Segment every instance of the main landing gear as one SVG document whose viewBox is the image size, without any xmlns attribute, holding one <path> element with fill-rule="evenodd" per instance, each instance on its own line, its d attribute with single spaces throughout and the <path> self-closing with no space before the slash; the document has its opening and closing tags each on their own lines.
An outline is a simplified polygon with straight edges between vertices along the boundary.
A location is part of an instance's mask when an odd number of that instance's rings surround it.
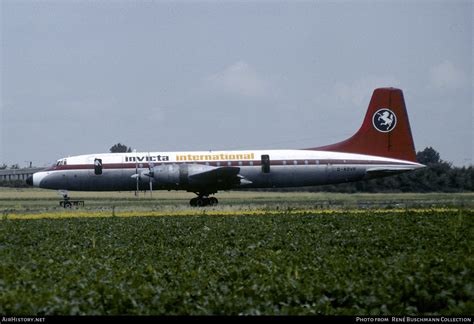
<svg viewBox="0 0 474 324">
<path fill-rule="evenodd" d="M 199 207 L 212 206 L 216 206 L 218 203 L 218 199 L 214 197 L 199 196 L 190 200 L 190 205 L 193 207 Z"/>
</svg>

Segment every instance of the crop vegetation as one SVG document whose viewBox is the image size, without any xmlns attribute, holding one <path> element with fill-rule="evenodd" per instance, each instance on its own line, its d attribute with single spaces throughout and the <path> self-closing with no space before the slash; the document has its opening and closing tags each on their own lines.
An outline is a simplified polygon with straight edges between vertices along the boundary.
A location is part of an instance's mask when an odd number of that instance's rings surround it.
<svg viewBox="0 0 474 324">
<path fill-rule="evenodd" d="M 12 315 L 207 315 L 212 314 L 321 315 L 468 315 L 474 312 L 473 255 L 474 229 L 474 212 L 471 208 L 450 206 L 446 208 L 425 206 L 419 208 L 375 204 L 375 208 L 358 209 L 352 197 L 337 196 L 343 204 L 335 208 L 327 208 L 314 200 L 290 195 L 286 205 L 281 200 L 256 196 L 262 201 L 254 206 L 244 203 L 246 195 L 228 198 L 231 203 L 216 208 L 196 209 L 176 206 L 176 201 L 184 205 L 188 198 L 179 196 L 154 207 L 138 203 L 118 204 L 119 198 L 103 197 L 87 208 L 67 211 L 25 198 L 3 197 L 0 191 L 2 217 L 0 224 L 0 313 Z M 375 199 L 390 201 L 391 197 L 386 196 Z"/>
</svg>

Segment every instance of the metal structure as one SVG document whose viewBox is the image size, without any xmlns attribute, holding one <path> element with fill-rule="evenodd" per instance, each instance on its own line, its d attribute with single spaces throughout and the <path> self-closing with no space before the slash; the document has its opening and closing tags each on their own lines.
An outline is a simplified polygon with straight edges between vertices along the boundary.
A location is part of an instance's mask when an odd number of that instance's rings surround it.
<svg viewBox="0 0 474 324">
<path fill-rule="evenodd" d="M 3 183 L 13 182 L 20 181 L 26 181 L 27 178 L 37 172 L 44 170 L 46 168 L 40 167 L 34 167 L 32 168 L 8 169 L 0 170 L 0 185 Z"/>
</svg>

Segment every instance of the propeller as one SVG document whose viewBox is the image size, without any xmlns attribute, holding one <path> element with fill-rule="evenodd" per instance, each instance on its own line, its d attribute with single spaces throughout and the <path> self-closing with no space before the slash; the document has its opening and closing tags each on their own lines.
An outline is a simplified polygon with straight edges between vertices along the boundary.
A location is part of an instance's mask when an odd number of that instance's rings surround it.
<svg viewBox="0 0 474 324">
<path fill-rule="evenodd" d="M 151 196 L 152 198 L 153 185 L 152 178 L 154 177 L 154 173 L 153 169 L 154 165 L 151 161 L 149 151 L 148 153 L 148 157 L 149 164 L 148 162 L 149 170 L 147 174 L 146 174 L 149 178 L 150 198 Z"/>
<path fill-rule="evenodd" d="M 136 156 L 135 163 L 135 170 L 136 168 L 135 173 L 131 177 L 136 179 L 136 185 L 135 196 L 138 196 L 139 186 L 139 181 L 141 176 L 147 176 L 149 179 L 150 197 L 152 197 L 153 185 L 153 180 L 154 174 L 153 167 L 154 169 L 154 164 L 150 162 L 151 160 L 149 152 L 148 153 L 148 172 L 141 171 L 143 172 L 139 173 L 138 168 L 138 159 Z"/>
<path fill-rule="evenodd" d="M 138 165 L 138 161 L 137 156 L 135 156 L 135 160 L 136 172 L 131 177 L 136 179 L 136 185 L 135 196 L 138 197 L 139 186 L 139 182 Z M 132 151 L 135 153 L 136 153 L 136 150 Z"/>
</svg>

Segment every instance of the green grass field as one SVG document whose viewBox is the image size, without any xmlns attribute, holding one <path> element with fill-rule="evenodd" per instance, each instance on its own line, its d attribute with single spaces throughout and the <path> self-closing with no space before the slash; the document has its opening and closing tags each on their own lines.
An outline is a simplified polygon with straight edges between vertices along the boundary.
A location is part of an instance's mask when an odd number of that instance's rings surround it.
<svg viewBox="0 0 474 324">
<path fill-rule="evenodd" d="M 376 315 L 472 315 L 474 311 L 473 251 L 474 233 L 474 212 L 471 208 L 473 194 L 393 195 L 356 195 L 260 193 L 227 193 L 219 196 L 221 204 L 218 208 L 192 209 L 186 205 L 192 194 L 157 193 L 153 199 L 143 197 L 136 199 L 128 193 L 82 195 L 86 200 L 86 209 L 66 211 L 57 207 L 57 197 L 54 192 L 0 190 L 0 210 L 3 214 L 0 224 L 0 313 L 9 315 L 124 314 L 208 315 L 213 314 Z M 357 208 L 360 201 L 368 202 L 363 209 Z M 116 207 L 116 218 L 109 212 L 111 207 Z M 44 220 L 34 218 L 46 214 Z"/>
<path fill-rule="evenodd" d="M 216 195 L 220 202 L 216 210 L 279 209 L 291 208 L 295 209 L 322 208 L 360 208 L 364 209 L 379 208 L 426 208 L 437 207 L 474 208 L 474 193 L 412 193 L 366 194 L 317 193 L 295 192 L 291 193 L 275 192 L 258 192 L 232 191 L 230 192 L 220 192 Z M 133 192 L 70 192 L 71 199 L 85 200 L 86 206 L 81 210 L 101 210 L 114 208 L 128 210 L 163 210 L 190 209 L 189 200 L 196 195 L 191 193 L 172 191 L 155 191 L 152 198 L 146 193 L 140 192 L 138 199 Z M 0 212 L 7 211 L 12 212 L 26 210 L 30 211 L 45 212 L 63 211 L 58 202 L 61 198 L 56 191 L 40 189 L 20 189 L 0 188 Z"/>
</svg>

